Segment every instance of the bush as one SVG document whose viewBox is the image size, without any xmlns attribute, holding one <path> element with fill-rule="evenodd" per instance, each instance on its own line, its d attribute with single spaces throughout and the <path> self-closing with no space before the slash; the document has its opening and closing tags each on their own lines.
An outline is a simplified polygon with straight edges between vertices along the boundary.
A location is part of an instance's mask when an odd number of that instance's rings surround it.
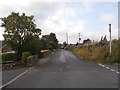
<svg viewBox="0 0 120 90">
<path fill-rule="evenodd" d="M 17 54 L 15 53 L 4 53 L 0 54 L 1 57 L 2 55 L 2 60 L 3 62 L 10 61 L 16 61 Z"/>
<path fill-rule="evenodd" d="M 23 52 L 22 55 L 22 60 L 23 64 L 26 64 L 27 62 L 27 57 L 31 55 L 31 53 L 29 52 Z"/>
</svg>

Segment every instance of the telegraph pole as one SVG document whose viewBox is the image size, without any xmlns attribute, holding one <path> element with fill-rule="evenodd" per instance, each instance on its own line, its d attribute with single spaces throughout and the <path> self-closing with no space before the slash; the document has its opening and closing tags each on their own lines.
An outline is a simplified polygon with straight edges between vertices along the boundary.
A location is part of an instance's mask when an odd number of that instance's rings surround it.
<svg viewBox="0 0 120 90">
<path fill-rule="evenodd" d="M 66 41 L 68 45 L 68 33 L 66 33 Z"/>
<path fill-rule="evenodd" d="M 111 24 L 109 24 L 109 28 L 110 38 L 110 43 L 109 41 L 110 47 L 109 45 L 110 50 L 109 48 L 110 51 L 109 52 L 111 57 Z"/>
<path fill-rule="evenodd" d="M 81 40 L 80 36 L 81 36 L 79 32 L 79 43 L 80 45 L 80 40 Z"/>
</svg>

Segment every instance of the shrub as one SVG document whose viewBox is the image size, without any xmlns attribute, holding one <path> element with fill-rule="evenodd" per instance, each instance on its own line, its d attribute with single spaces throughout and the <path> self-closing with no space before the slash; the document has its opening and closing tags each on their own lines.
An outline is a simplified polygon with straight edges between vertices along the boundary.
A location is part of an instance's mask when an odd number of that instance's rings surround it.
<svg viewBox="0 0 120 90">
<path fill-rule="evenodd" d="M 31 55 L 31 53 L 29 52 L 23 52 L 22 55 L 22 60 L 23 64 L 26 64 L 27 62 L 27 57 Z"/>
<path fill-rule="evenodd" d="M 17 54 L 15 53 L 4 53 L 0 54 L 1 57 L 2 55 L 2 60 L 3 62 L 10 61 L 16 61 Z"/>
</svg>

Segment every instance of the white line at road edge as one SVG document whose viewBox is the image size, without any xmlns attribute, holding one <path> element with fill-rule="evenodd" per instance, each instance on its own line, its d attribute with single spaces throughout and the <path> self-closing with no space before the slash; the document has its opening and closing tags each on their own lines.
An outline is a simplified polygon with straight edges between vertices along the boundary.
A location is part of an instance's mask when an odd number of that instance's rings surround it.
<svg viewBox="0 0 120 90">
<path fill-rule="evenodd" d="M 17 76 L 13 79 L 5 84 L 1 86 L 0 85 L 0 89 L 4 87 L 9 85 L 20 77 L 32 69 L 34 67 L 32 67 L 30 68 L 24 72 Z"/>
<path fill-rule="evenodd" d="M 109 67 L 105 67 L 107 69 L 111 69 Z"/>
<path fill-rule="evenodd" d="M 118 74 L 120 74 L 120 72 L 117 71 L 108 67 L 105 65 L 103 65 L 99 63 L 98 65 L 99 65 L 105 68 L 111 70 L 109 71 L 116 72 Z"/>
</svg>

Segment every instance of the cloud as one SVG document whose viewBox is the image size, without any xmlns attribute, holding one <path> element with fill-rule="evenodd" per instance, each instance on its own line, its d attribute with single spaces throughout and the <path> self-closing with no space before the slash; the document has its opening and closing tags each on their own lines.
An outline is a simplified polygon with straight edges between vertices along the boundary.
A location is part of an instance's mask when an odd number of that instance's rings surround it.
<svg viewBox="0 0 120 90">
<path fill-rule="evenodd" d="M 91 40 L 95 40 L 99 41 L 101 36 L 103 36 L 107 35 L 108 39 L 109 37 L 109 32 L 107 31 L 108 27 L 109 26 L 106 26 L 98 30 L 97 30 L 96 26 L 95 28 L 93 27 L 97 31 L 93 31 L 86 26 L 87 24 L 85 23 L 89 22 L 85 17 L 84 19 L 85 14 L 87 16 L 94 14 L 95 15 L 94 9 L 93 7 L 95 3 L 89 2 L 82 2 L 72 3 L 60 2 L 62 3 L 54 2 L 33 2 L 33 0 L 25 0 L 25 4 L 21 3 L 22 1 L 9 2 L 11 3 L 9 4 L 8 2 L 0 3 L 0 17 L 5 17 L 9 15 L 12 11 L 21 13 L 25 12 L 28 15 L 34 15 L 36 21 L 34 22 L 38 25 L 36 26 L 42 29 L 42 34 L 48 34 L 52 32 L 55 33 L 58 39 L 61 43 L 65 41 L 66 41 L 66 33 L 68 33 L 69 37 L 69 43 L 74 43 L 78 42 L 78 33 L 81 33 L 82 37 L 81 35 L 82 40 L 81 42 L 89 37 Z M 100 19 L 102 21 L 108 22 L 114 20 L 114 15 L 111 13 L 107 13 L 109 14 L 103 14 Z M 114 26 L 112 29 L 112 38 L 117 38 L 117 30 Z M 0 34 L 3 33 L 3 28 L 0 28 Z M 94 21 L 90 18 L 89 19 L 90 21 Z M 95 23 L 96 25 L 96 22 L 92 22 Z M 85 30 L 88 29 L 89 31 Z M 1 36 L 0 39 L 2 38 Z M 101 23 L 100 24 L 101 26 Z"/>
<path fill-rule="evenodd" d="M 102 21 L 106 21 L 107 22 L 111 21 L 115 19 L 114 15 L 112 13 L 109 13 L 102 15 L 100 19 Z"/>
<path fill-rule="evenodd" d="M 29 15 L 34 15 L 35 17 L 35 21 L 36 19 L 35 23 L 38 25 L 36 26 L 40 28 L 39 25 L 49 16 L 53 14 L 60 8 L 60 3 L 57 3 L 53 2 L 55 3 L 49 2 L 31 2 L 32 0 L 31 1 L 27 1 L 25 0 L 24 4 L 21 3 L 21 1 L 15 2 L 13 1 L 15 0 L 10 1 L 10 3 L 6 2 L 5 2 L 6 0 L 2 2 L 0 4 L 0 10 L 1 14 L 0 12 L 0 17 L 6 17 L 12 12 L 19 12 L 20 14 L 24 12 L 25 14 L 31 16 Z M 1 35 L 0 39 L 3 40 L 2 33 L 3 35 L 4 28 L 0 28 L 0 37 Z M 1 26 L 1 22 L 0 20 L 0 24 Z"/>
<path fill-rule="evenodd" d="M 83 13 L 91 13 L 93 10 L 93 5 L 95 5 L 91 2 L 85 2 L 81 3 L 83 4 Z"/>
<path fill-rule="evenodd" d="M 48 14 L 49 15 L 53 13 L 59 8 L 60 4 L 59 3 L 45 2 L 26 2 L 26 4 L 17 3 L 15 4 L 11 4 L 5 3 L 7 4 L 1 4 L 0 6 L 0 10 L 1 14 L 0 12 L 0 17 L 6 16 L 10 14 L 12 12 L 16 12 L 23 13 L 23 12 L 27 14 L 28 15 L 34 15 L 37 19 L 35 20 L 38 20 L 38 18 L 42 20 L 46 18 Z"/>
<path fill-rule="evenodd" d="M 97 30 L 93 32 L 94 31 L 86 31 L 88 32 L 84 31 L 82 36 L 82 40 L 87 39 L 89 36 L 89 39 L 97 41 L 100 41 L 102 36 L 104 37 L 106 35 L 108 41 L 110 37 L 109 34 L 108 26 L 104 26 L 101 30 Z M 112 39 L 118 39 L 118 29 L 116 27 L 112 26 L 111 31 L 111 35 Z"/>
<path fill-rule="evenodd" d="M 69 40 L 71 42 L 72 42 L 76 43 L 77 41 L 76 37 L 78 36 L 78 33 L 83 31 L 84 27 L 84 21 L 80 19 L 79 19 L 75 21 L 74 21 L 71 19 L 69 18 L 76 16 L 76 14 L 74 13 L 74 9 L 70 8 L 71 7 L 67 8 L 62 7 L 61 9 L 60 7 L 60 9 L 56 11 L 54 15 L 49 17 L 45 20 L 43 22 L 40 26 L 41 27 L 43 31 L 42 33 L 45 34 L 50 34 L 48 33 L 53 32 L 57 34 L 57 37 L 61 43 L 65 41 L 66 41 L 66 33 L 68 33 L 70 35 Z M 72 12 L 75 14 L 72 14 L 70 13 Z M 66 17 L 68 18 L 70 19 L 66 19 Z M 68 12 L 69 11 L 71 12 Z"/>
</svg>

